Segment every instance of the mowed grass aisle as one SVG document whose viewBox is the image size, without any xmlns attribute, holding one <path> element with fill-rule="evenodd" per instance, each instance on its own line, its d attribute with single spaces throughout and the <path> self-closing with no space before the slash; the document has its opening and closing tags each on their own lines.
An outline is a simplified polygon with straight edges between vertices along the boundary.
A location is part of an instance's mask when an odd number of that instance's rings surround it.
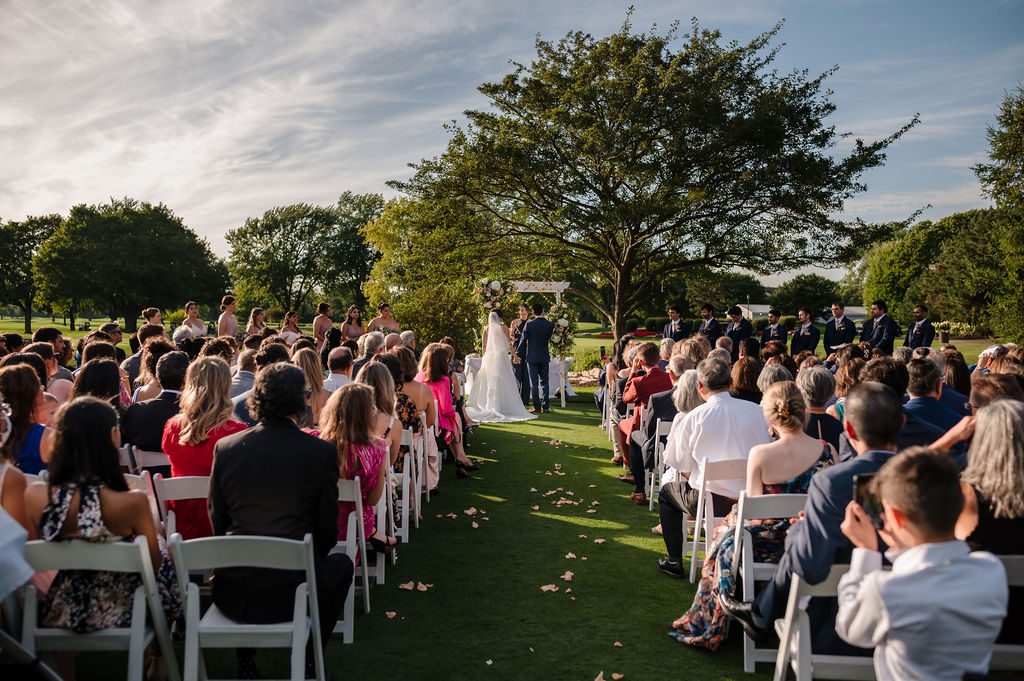
<svg viewBox="0 0 1024 681">
<path fill-rule="evenodd" d="M 358 604 L 354 644 L 345 646 L 337 639 L 329 646 L 328 667 L 338 679 L 556 679 L 590 681 L 603 671 L 606 680 L 616 673 L 627 679 L 689 678 L 706 679 L 745 679 L 738 638 L 714 653 L 687 648 L 666 636 L 670 623 L 692 603 L 693 586 L 661 575 L 655 567 L 664 545 L 649 529 L 658 522 L 656 514 L 628 502 L 630 487 L 616 480 L 622 470 L 608 464 L 610 452 L 589 392 L 582 394 L 563 408 L 529 423 L 480 427 L 472 437 L 471 454 L 486 460 L 472 480 L 455 480 L 453 466 L 444 467 L 440 496 L 434 498 L 410 544 L 400 546 L 398 565 L 388 569 L 386 584 L 371 589 L 372 613 L 363 615 Z M 208 656 L 210 676 L 222 678 L 234 674 L 234 654 L 219 652 Z M 265 675 L 287 675 L 285 655 L 265 652 L 259 656 Z M 111 679 L 112 666 L 124 663 L 104 655 L 102 665 L 91 664 L 87 678 Z M 412 581 L 433 585 L 425 592 L 401 590 L 398 585 Z M 558 592 L 541 591 L 542 585 L 556 584 Z M 573 573 L 571 583 L 560 578 L 568 571 Z"/>
</svg>

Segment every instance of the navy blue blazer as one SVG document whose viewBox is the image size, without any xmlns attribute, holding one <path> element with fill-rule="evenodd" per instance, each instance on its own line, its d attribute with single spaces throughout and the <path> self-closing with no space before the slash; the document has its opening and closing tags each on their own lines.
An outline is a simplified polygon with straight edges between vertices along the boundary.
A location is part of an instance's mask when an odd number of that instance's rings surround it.
<svg viewBox="0 0 1024 681">
<path fill-rule="evenodd" d="M 762 348 L 766 346 L 768 342 L 775 341 L 781 341 L 784 345 L 787 344 L 788 332 L 781 324 L 777 324 L 774 329 L 770 326 L 764 328 L 761 333 L 760 343 Z"/>
<path fill-rule="evenodd" d="M 862 342 L 868 341 L 872 334 L 873 333 L 874 321 L 871 317 L 864 320 L 862 326 L 862 330 L 860 336 L 859 341 Z"/>
<path fill-rule="evenodd" d="M 678 342 L 687 338 L 692 334 L 692 327 L 690 323 L 684 319 L 680 318 L 676 323 L 676 331 L 672 331 L 673 324 L 671 321 L 663 327 L 662 334 L 663 338 L 670 338 L 674 341 Z"/>
<path fill-rule="evenodd" d="M 516 346 L 517 353 L 521 357 L 525 357 L 526 362 L 532 364 L 544 364 L 550 362 L 549 343 L 554 327 L 552 323 L 544 317 L 535 317 L 527 322 L 523 328 L 523 332 Z M 523 351 L 525 347 L 525 355 Z"/>
<path fill-rule="evenodd" d="M 873 323 L 870 336 L 868 342 L 872 348 L 877 348 L 886 354 L 892 354 L 896 338 L 899 334 L 899 328 L 897 323 L 887 313 L 886 315 Z"/>
<path fill-rule="evenodd" d="M 924 319 L 919 324 L 915 322 L 909 326 L 903 345 L 906 347 L 916 348 L 921 347 L 930 347 L 934 340 L 935 336 L 935 330 L 930 320 Z"/>
<path fill-rule="evenodd" d="M 961 420 L 962 416 L 944 405 L 937 399 L 933 397 L 917 397 L 909 400 L 904 406 L 904 410 L 941 429 L 945 432 L 951 429 Z"/>
<path fill-rule="evenodd" d="M 856 328 L 854 322 L 844 316 L 837 320 L 833 318 L 828 321 L 825 327 L 824 340 L 824 349 L 827 354 L 833 352 L 836 346 L 852 343 L 856 336 Z"/>
<path fill-rule="evenodd" d="M 967 396 L 944 385 L 939 400 L 943 405 L 962 416 L 969 416 L 973 412 Z"/>
<path fill-rule="evenodd" d="M 816 350 L 820 337 L 820 331 L 812 324 L 807 330 L 806 334 L 802 333 L 802 326 L 795 329 L 792 336 L 790 354 L 793 356 L 804 350 Z"/>
<path fill-rule="evenodd" d="M 750 321 L 746 318 L 742 318 L 738 324 L 730 324 L 727 329 L 726 335 L 731 339 L 733 348 L 732 354 L 734 362 L 738 355 L 740 342 L 744 339 L 751 337 L 753 334 L 753 327 Z"/>
<path fill-rule="evenodd" d="M 712 318 L 712 319 L 703 321 L 698 332 L 707 338 L 713 347 L 718 338 L 722 335 L 721 327 L 717 319 Z"/>
</svg>

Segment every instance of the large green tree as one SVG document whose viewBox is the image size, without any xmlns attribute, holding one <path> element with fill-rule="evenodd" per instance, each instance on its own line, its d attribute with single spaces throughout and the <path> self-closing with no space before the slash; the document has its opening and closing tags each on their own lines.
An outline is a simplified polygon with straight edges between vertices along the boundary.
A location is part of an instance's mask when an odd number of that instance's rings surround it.
<svg viewBox="0 0 1024 681">
<path fill-rule="evenodd" d="M 0 223 L 0 303 L 10 304 L 20 308 L 24 318 L 24 332 L 29 335 L 32 331 L 32 311 L 37 291 L 36 279 L 32 266 L 32 261 L 42 244 L 58 227 L 62 219 L 60 215 L 53 214 L 44 216 L 30 216 L 21 221 Z"/>
<path fill-rule="evenodd" d="M 798 275 L 777 287 L 771 295 L 771 303 L 785 315 L 796 315 L 799 307 L 804 306 L 810 308 L 815 318 L 824 317 L 832 302 L 838 298 L 839 287 L 837 282 L 816 274 L 811 273 Z"/>
<path fill-rule="evenodd" d="M 920 286 L 921 277 L 938 256 L 944 240 L 954 237 L 963 226 L 963 221 L 955 216 L 951 216 L 937 222 L 922 221 L 890 240 L 875 246 L 865 256 L 867 271 L 863 286 L 863 305 L 868 306 L 873 300 L 884 300 L 895 318 L 905 321 L 911 320 L 913 307 L 923 301 L 924 296 Z"/>
<path fill-rule="evenodd" d="M 338 230 L 335 236 L 336 242 L 334 250 L 336 256 L 342 258 L 342 268 L 337 279 L 325 285 L 324 294 L 339 301 L 349 301 L 364 306 L 367 302 L 363 290 L 363 285 L 369 277 L 371 269 L 380 255 L 365 239 L 362 229 L 369 223 L 379 218 L 385 207 L 383 196 L 377 193 L 359 194 L 347 191 L 340 196 L 337 204 L 338 218 Z"/>
<path fill-rule="evenodd" d="M 185 225 L 168 207 L 125 198 L 105 204 L 73 206 L 68 216 L 42 245 L 32 264 L 39 287 L 38 300 L 70 313 L 72 317 L 86 303 L 104 310 L 113 318 L 124 316 L 127 331 L 135 330 L 140 309 L 150 305 L 165 308 L 181 306 L 187 299 L 209 304 L 216 301 L 227 288 L 227 269 L 213 254 L 208 244 Z"/>
<path fill-rule="evenodd" d="M 536 255 L 570 258 L 592 279 L 575 290 L 610 320 L 616 334 L 662 278 L 695 270 L 741 268 L 765 274 L 781 260 L 795 265 L 846 260 L 878 237 L 880 230 L 861 222 L 836 219 L 847 199 L 863 191 L 862 172 L 884 162 L 886 148 L 912 126 L 917 118 L 878 141 L 837 144 L 844 136 L 827 122 L 836 109 L 824 84 L 832 70 L 811 78 L 804 70 L 781 74 L 773 66 L 779 48 L 770 47 L 780 25 L 744 44 L 723 42 L 720 32 L 693 25 L 692 33 L 635 33 L 628 19 L 617 33 L 601 38 L 574 31 L 555 43 L 537 39 L 537 56 L 529 65 L 519 64 L 501 80 L 480 86 L 489 107 L 465 112 L 469 124 L 449 126 L 451 138 L 442 156 L 420 162 L 412 180 L 391 185 L 421 198 L 457 198 L 491 218 L 492 234 L 528 239 Z"/>
<path fill-rule="evenodd" d="M 766 299 L 765 287 L 757 278 L 749 274 L 734 272 L 717 272 L 710 270 L 694 270 L 686 274 L 686 301 L 691 312 L 695 315 L 705 303 L 711 304 L 720 317 L 732 305 L 751 303 L 756 304 L 764 303 Z"/>
</svg>

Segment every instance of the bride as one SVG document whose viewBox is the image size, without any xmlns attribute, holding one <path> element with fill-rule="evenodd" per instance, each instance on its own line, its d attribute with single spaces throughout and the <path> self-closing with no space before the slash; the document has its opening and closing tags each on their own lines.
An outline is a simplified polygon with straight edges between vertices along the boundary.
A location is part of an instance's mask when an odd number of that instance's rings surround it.
<svg viewBox="0 0 1024 681">
<path fill-rule="evenodd" d="M 523 404 L 511 364 L 509 334 L 498 311 L 491 311 L 488 318 L 488 326 L 484 333 L 484 352 L 481 368 L 474 378 L 472 389 L 466 408 L 468 415 L 474 420 L 480 422 L 510 422 L 534 419 L 535 415 L 529 413 Z"/>
</svg>

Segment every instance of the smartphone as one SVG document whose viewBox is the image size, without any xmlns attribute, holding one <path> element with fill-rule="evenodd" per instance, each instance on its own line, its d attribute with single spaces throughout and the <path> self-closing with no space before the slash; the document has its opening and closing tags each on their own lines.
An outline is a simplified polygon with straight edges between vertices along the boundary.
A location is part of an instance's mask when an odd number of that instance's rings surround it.
<svg viewBox="0 0 1024 681">
<path fill-rule="evenodd" d="M 875 474 L 854 475 L 853 481 L 854 487 L 854 498 L 864 511 L 875 528 L 884 529 L 884 514 L 881 502 L 876 492 L 874 482 Z"/>
</svg>

